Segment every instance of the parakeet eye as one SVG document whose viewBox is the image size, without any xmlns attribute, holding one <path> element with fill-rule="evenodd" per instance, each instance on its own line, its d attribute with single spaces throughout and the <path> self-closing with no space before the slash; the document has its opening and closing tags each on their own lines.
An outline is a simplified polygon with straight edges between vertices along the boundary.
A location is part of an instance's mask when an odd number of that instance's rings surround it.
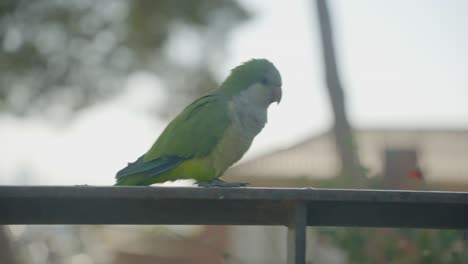
<svg viewBox="0 0 468 264">
<path fill-rule="evenodd" d="M 268 82 L 267 78 L 265 77 L 264 76 L 261 80 L 261 84 L 266 85 Z"/>
</svg>

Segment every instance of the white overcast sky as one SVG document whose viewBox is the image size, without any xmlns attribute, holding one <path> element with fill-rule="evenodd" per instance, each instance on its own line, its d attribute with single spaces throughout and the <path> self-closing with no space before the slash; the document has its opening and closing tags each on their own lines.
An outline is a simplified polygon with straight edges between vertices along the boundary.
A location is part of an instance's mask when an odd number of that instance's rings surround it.
<svg viewBox="0 0 468 264">
<path fill-rule="evenodd" d="M 356 127 L 468 129 L 468 30 L 468 0 L 416 0 L 408 1 L 360 0 L 350 1 L 331 1 L 333 23 L 335 28 L 339 66 L 347 96 L 350 119 Z M 113 184 L 116 171 L 146 151 L 164 127 L 167 121 L 157 120 L 145 112 L 145 106 L 153 102 L 148 96 L 159 85 L 156 77 L 146 73 L 139 73 L 130 77 L 127 84 L 131 89 L 114 101 L 86 110 L 69 126 L 62 128 L 52 127 L 40 120 L 16 120 L 7 116 L 0 116 L 0 184 Z M 323 82 L 320 47 L 314 7 L 307 0 L 277 1 L 246 0 L 241 2 L 257 15 L 255 19 L 239 27 L 230 39 L 226 64 L 219 67 L 219 80 L 226 76 L 231 68 L 251 58 L 269 58 L 277 67 L 283 76 L 283 100 L 279 106 L 271 105 L 269 112 L 269 123 L 255 141 L 246 158 L 287 146 L 328 129 L 331 121 L 328 99 Z"/>
</svg>

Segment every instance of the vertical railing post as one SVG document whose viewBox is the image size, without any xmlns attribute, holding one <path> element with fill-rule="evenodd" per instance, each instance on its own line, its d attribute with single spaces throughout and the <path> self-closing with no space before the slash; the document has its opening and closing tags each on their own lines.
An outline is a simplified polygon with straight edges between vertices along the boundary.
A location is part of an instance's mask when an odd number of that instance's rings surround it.
<svg viewBox="0 0 468 264">
<path fill-rule="evenodd" d="M 287 242 L 287 264 L 305 264 L 306 252 L 306 238 L 307 216 L 307 209 L 305 204 L 301 202 L 297 202 L 293 207 L 290 213 L 290 219 L 288 227 Z"/>
</svg>

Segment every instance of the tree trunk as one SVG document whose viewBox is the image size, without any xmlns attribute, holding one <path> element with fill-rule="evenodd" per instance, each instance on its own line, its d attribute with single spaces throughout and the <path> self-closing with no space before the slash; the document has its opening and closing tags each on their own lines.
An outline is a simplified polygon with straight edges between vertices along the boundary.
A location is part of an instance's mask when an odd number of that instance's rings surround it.
<svg viewBox="0 0 468 264">
<path fill-rule="evenodd" d="M 334 116 L 333 132 L 335 139 L 337 151 L 341 161 L 341 176 L 343 176 L 351 183 L 356 183 L 362 181 L 360 164 L 357 152 L 356 151 L 352 129 L 347 118 L 345 96 L 338 73 L 334 48 L 333 33 L 327 4 L 325 0 L 316 0 L 316 4 L 321 34 L 323 57 L 325 68 L 326 82 Z"/>
</svg>

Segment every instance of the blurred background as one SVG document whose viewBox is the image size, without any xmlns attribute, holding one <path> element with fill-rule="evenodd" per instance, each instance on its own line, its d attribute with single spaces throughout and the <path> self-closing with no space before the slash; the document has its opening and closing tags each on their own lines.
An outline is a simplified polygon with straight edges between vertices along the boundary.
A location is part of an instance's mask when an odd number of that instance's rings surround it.
<svg viewBox="0 0 468 264">
<path fill-rule="evenodd" d="M 412 189 L 419 190 L 468 190 L 468 32 L 464 28 L 468 21 L 468 2 L 462 0 L 332 1 L 200 0 L 196 1 L 52 0 L 45 1 L 2 0 L 0 6 L 0 185 L 113 185 L 115 172 L 146 151 L 171 119 L 195 98 L 215 87 L 229 74 L 230 69 L 252 58 L 267 58 L 275 64 L 283 77 L 283 97 L 281 105 L 269 108 L 269 121 L 243 160 L 227 172 L 224 178 L 228 181 L 248 181 L 254 186 Z M 193 226 L 23 226 L 17 225 L 0 228 L 0 263 L 68 263 L 72 264 L 125 263 L 285 263 L 286 228 L 281 227 Z M 462 232 L 450 230 L 383 229 L 368 228 L 309 228 L 308 233 L 308 259 L 310 263 L 463 263 L 468 257 L 467 241 Z M 190 185 L 190 182 L 177 182 L 166 185 Z"/>
</svg>

